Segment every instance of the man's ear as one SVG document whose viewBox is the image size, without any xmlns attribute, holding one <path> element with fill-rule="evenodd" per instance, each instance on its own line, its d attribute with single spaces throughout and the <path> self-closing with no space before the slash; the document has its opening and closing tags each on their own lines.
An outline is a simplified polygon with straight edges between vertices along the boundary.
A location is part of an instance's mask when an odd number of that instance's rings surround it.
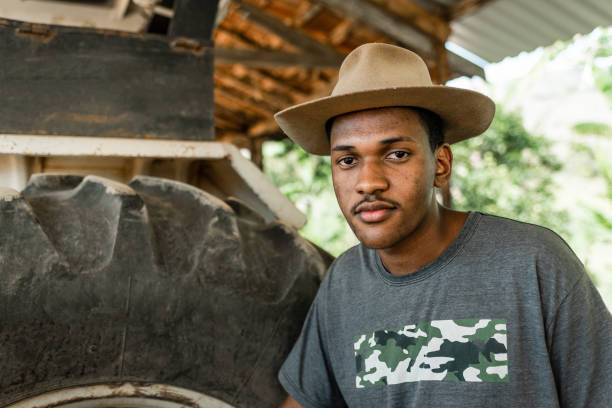
<svg viewBox="0 0 612 408">
<path fill-rule="evenodd" d="M 446 185 L 449 181 L 451 176 L 452 170 L 453 155 L 449 143 L 444 143 L 437 147 L 434 153 L 435 165 L 435 169 L 434 186 L 440 188 Z"/>
</svg>

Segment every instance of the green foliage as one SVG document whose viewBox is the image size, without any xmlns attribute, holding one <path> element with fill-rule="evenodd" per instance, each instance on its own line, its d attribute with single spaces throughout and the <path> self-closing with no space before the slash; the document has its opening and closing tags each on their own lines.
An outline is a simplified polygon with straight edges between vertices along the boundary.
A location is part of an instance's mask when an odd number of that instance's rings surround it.
<svg viewBox="0 0 612 408">
<path fill-rule="evenodd" d="M 597 47 L 595 55 L 597 57 L 607 57 L 612 56 L 612 27 L 608 27 L 607 29 L 603 29 L 602 33 L 599 37 L 597 41 Z"/>
<path fill-rule="evenodd" d="M 285 139 L 280 142 L 267 142 L 264 147 L 264 156 L 265 160 L 264 165 L 266 173 L 277 186 L 291 199 L 297 199 L 303 196 L 307 189 L 310 195 L 317 195 L 322 192 L 328 190 L 331 178 L 331 169 L 329 163 L 329 157 L 310 155 L 289 139 Z"/>
<path fill-rule="evenodd" d="M 607 69 L 601 68 L 594 66 L 593 71 L 595 82 L 597 86 L 606 96 L 612 104 L 612 66 Z"/>
<path fill-rule="evenodd" d="M 599 59 L 608 58 L 612 57 L 612 28 L 609 28 L 601 34 L 593 51 L 594 57 L 593 59 L 592 70 L 596 86 L 604 93 L 604 94 L 612 105 L 612 65 L 600 66 L 595 62 Z"/>
<path fill-rule="evenodd" d="M 336 201 L 331 180 L 331 170 L 329 157 L 310 155 L 289 139 L 278 142 L 265 142 L 264 147 L 264 168 L 266 174 L 280 189 L 307 217 L 307 224 L 299 231 L 303 236 L 336 256 L 357 242 L 352 232 L 346 223 Z"/>
<path fill-rule="evenodd" d="M 606 185 L 606 196 L 609 201 L 612 202 L 612 166 L 608 160 L 610 159 L 601 157 L 596 161 L 598 162 L 600 171 Z M 609 225 L 610 220 L 608 220 Z"/>
<path fill-rule="evenodd" d="M 609 214 L 605 214 L 601 209 L 588 206 L 590 212 L 596 223 L 596 227 L 592 229 L 597 235 L 597 240 L 600 242 L 612 242 L 612 218 Z M 595 162 L 597 166 L 596 173 L 603 179 L 605 188 L 603 195 L 606 200 L 612 205 L 612 166 L 606 159 L 595 154 L 596 158 Z"/>
<path fill-rule="evenodd" d="M 612 223 L 609 218 L 600 211 L 596 210 L 593 210 L 593 214 L 598 223 L 604 228 L 611 232 L 612 232 Z"/>
<path fill-rule="evenodd" d="M 553 174 L 561 169 L 561 165 L 552 153 L 550 142 L 546 139 L 532 135 L 526 131 L 518 115 L 506 112 L 498 106 L 496 115 L 490 128 L 482 135 L 454 145 L 454 167 L 452 180 L 453 206 L 461 210 L 477 210 L 546 226 L 562 234 L 567 215 L 552 208 L 551 204 L 554 200 L 554 184 L 552 178 Z"/>
<path fill-rule="evenodd" d="M 595 82 L 596 86 L 602 91 L 610 103 L 612 104 L 612 66 L 605 68 L 601 68 L 593 64 L 593 75 Z"/>
<path fill-rule="evenodd" d="M 612 137 L 612 128 L 609 124 L 597 122 L 582 122 L 574 125 L 572 128 L 576 133 L 581 134 L 589 134 L 601 136 Z"/>
</svg>

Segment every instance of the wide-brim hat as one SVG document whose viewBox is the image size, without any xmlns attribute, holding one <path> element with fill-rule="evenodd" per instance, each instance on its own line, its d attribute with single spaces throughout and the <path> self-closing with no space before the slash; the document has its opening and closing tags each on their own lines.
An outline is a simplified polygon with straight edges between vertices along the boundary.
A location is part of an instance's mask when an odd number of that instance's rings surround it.
<svg viewBox="0 0 612 408">
<path fill-rule="evenodd" d="M 330 147 L 326 126 L 327 120 L 343 114 L 368 109 L 397 106 L 418 107 L 432 111 L 442 118 L 444 125 L 445 142 L 454 143 L 483 133 L 491 123 L 495 112 L 495 104 L 489 97 L 474 91 L 440 85 L 433 85 L 426 64 L 418 55 L 408 50 L 397 46 L 381 43 L 371 43 L 362 45 L 351 52 L 344 60 L 340 68 L 338 80 L 330 96 L 302 103 L 283 110 L 275 114 L 275 118 L 281 129 L 294 141 L 309 153 L 321 155 L 330 155 Z"/>
</svg>

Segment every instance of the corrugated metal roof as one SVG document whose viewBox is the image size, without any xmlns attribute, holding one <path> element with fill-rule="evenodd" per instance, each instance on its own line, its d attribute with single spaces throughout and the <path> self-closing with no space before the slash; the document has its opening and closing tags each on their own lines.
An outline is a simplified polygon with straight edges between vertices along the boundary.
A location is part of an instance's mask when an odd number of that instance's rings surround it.
<svg viewBox="0 0 612 408">
<path fill-rule="evenodd" d="M 497 62 L 508 56 L 514 56 L 523 51 L 530 51 L 540 46 L 547 46 L 558 40 L 567 40 L 577 33 L 590 33 L 595 27 L 612 25 L 612 0 L 495 0 L 475 12 L 457 20 L 452 23 L 452 34 L 449 40 L 490 62 Z M 438 1 L 438 3 L 457 3 L 448 0 Z M 422 2 L 429 3 L 430 8 L 433 2 Z"/>
</svg>

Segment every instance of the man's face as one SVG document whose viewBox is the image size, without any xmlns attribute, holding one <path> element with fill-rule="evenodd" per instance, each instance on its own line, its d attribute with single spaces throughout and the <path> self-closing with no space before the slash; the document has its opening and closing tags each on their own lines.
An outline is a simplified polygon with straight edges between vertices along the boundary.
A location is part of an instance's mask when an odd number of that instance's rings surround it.
<svg viewBox="0 0 612 408">
<path fill-rule="evenodd" d="M 393 248 L 411 235 L 425 218 L 426 214 L 437 205 L 434 192 L 436 169 L 436 160 L 429 146 L 428 136 L 416 112 L 406 108 L 393 108 L 367 110 L 345 114 L 334 120 L 330 135 L 332 176 L 335 193 L 341 210 L 358 239 L 367 247 L 378 249 Z"/>
</svg>

